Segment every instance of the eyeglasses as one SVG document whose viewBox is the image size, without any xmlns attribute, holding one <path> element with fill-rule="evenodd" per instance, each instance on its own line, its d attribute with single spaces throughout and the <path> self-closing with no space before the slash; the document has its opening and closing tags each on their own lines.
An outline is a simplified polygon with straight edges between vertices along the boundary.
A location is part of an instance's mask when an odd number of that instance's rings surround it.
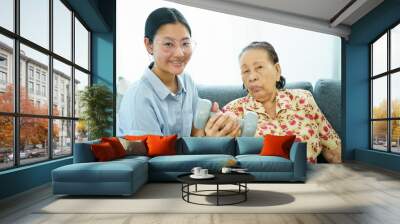
<svg viewBox="0 0 400 224">
<path fill-rule="evenodd" d="M 161 45 L 161 49 L 166 52 L 175 52 L 178 47 L 185 53 L 189 53 L 192 52 L 196 44 L 194 40 L 188 39 L 187 39 L 180 41 L 180 42 L 172 40 L 160 40 L 155 42 Z"/>
</svg>

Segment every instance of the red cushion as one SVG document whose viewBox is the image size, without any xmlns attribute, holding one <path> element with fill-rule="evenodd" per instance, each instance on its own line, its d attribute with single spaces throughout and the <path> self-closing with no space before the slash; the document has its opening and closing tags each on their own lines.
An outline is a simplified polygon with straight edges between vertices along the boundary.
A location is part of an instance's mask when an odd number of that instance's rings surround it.
<svg viewBox="0 0 400 224">
<path fill-rule="evenodd" d="M 156 136 L 152 135 L 154 136 L 148 136 L 146 141 L 148 149 L 148 156 L 155 157 L 153 156 L 170 155 L 175 155 L 176 153 L 176 145 L 177 135 L 165 136 Z"/>
<path fill-rule="evenodd" d="M 278 156 L 283 157 L 289 159 L 290 157 L 290 149 L 296 137 L 295 135 L 286 136 L 282 136 L 266 135 L 264 138 L 263 147 L 260 153 L 260 155 L 265 156 Z"/>
<path fill-rule="evenodd" d="M 125 157 L 126 155 L 126 151 L 123 146 L 120 142 L 118 138 L 116 137 L 103 137 L 101 140 L 101 142 L 106 142 L 110 143 L 110 144 L 114 150 L 117 157 L 118 158 Z"/>
<path fill-rule="evenodd" d="M 117 158 L 117 157 L 113 148 L 111 144 L 107 142 L 103 142 L 98 144 L 93 144 L 91 145 L 91 149 L 97 161 L 109 161 Z"/>
</svg>

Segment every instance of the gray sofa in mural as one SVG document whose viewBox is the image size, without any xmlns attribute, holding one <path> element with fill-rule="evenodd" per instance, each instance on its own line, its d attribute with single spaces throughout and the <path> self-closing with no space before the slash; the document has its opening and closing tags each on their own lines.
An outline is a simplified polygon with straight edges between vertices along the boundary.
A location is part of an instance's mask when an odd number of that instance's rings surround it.
<svg viewBox="0 0 400 224">
<path fill-rule="evenodd" d="M 178 175 L 189 172 L 193 167 L 200 166 L 208 169 L 212 172 L 217 172 L 230 160 L 235 159 L 241 167 L 245 168 L 256 177 L 256 181 L 263 182 L 306 182 L 306 172 L 307 168 L 305 143 L 293 143 L 290 153 L 290 159 L 272 156 L 262 156 L 258 155 L 262 147 L 263 138 L 246 137 L 230 138 L 225 137 L 219 138 L 207 138 L 186 137 L 178 140 L 177 145 L 177 155 L 152 157 L 142 156 L 131 156 L 116 160 L 105 162 L 96 162 L 89 145 L 99 142 L 94 141 L 75 144 L 74 163 L 53 170 L 52 174 L 53 194 L 82 195 L 132 195 L 142 186 L 149 181 L 155 182 L 166 181 L 175 181 Z M 330 80 L 319 80 L 313 89 L 311 84 L 307 82 L 288 84 L 286 88 L 300 88 L 308 90 L 313 93 L 317 103 L 340 136 L 341 118 L 340 81 Z M 244 96 L 246 92 L 239 86 L 199 86 L 199 97 L 216 101 L 222 106 L 234 99 Z"/>
</svg>

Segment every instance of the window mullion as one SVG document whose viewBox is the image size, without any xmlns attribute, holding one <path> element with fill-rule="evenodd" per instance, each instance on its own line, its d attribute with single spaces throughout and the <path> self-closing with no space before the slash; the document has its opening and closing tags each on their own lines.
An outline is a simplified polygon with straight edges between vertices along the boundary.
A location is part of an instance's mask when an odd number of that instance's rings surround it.
<svg viewBox="0 0 400 224">
<path fill-rule="evenodd" d="M 48 87 L 49 95 L 48 93 L 49 101 L 49 108 L 48 112 L 50 117 L 48 121 L 48 145 L 49 159 L 53 159 L 53 117 L 52 119 L 53 113 L 53 91 L 52 93 L 53 85 L 53 56 L 49 54 L 49 60 L 48 81 L 49 85 Z M 49 48 L 50 52 L 53 52 L 53 0 L 49 0 Z"/>
<path fill-rule="evenodd" d="M 71 43 L 72 48 L 71 51 L 72 58 L 71 75 L 71 90 L 72 92 L 71 97 L 72 99 L 71 104 L 72 102 L 71 109 L 71 117 L 75 118 L 75 19 L 74 21 L 75 16 L 75 12 L 73 10 L 71 16 L 72 29 L 71 36 L 72 34 Z M 75 133 L 76 121 L 74 120 L 70 123 L 72 123 L 71 138 L 71 144 L 72 156 L 74 153 Z"/>
<path fill-rule="evenodd" d="M 20 110 L 20 104 L 19 106 L 20 98 L 20 42 L 18 38 L 14 38 L 14 69 L 13 67 L 14 74 L 14 110 L 15 114 L 19 114 Z M 14 166 L 19 166 L 20 162 L 20 155 L 19 151 L 20 147 L 19 148 L 20 142 L 20 118 L 14 115 L 14 136 L 13 134 L 14 142 Z M 14 0 L 14 30 L 18 36 L 20 32 L 20 0 Z"/>
<path fill-rule="evenodd" d="M 392 118 L 391 113 L 391 73 L 387 74 L 387 89 L 388 89 L 387 93 L 388 101 L 387 106 L 388 114 L 388 118 Z M 387 71 L 390 71 L 390 59 L 391 61 L 390 54 L 391 49 L 390 40 L 391 40 L 390 35 L 391 35 L 390 28 L 387 34 Z M 388 152 L 391 152 L 391 142 L 392 142 L 391 138 L 391 134 L 392 124 L 391 126 L 392 121 L 390 120 L 388 120 L 388 128 L 387 126 L 388 132 Z"/>
<path fill-rule="evenodd" d="M 370 116 L 370 129 L 369 127 L 370 133 L 370 149 L 373 149 L 373 140 L 374 142 L 373 135 L 373 96 L 373 81 L 374 79 L 372 78 L 373 74 L 373 48 L 371 43 L 370 48 L 370 55 L 369 59 L 370 63 L 369 79 L 370 81 L 369 86 L 370 84 L 370 89 L 369 93 L 370 95 L 369 97 L 370 101 L 369 99 L 370 106 L 369 104 Z"/>
</svg>

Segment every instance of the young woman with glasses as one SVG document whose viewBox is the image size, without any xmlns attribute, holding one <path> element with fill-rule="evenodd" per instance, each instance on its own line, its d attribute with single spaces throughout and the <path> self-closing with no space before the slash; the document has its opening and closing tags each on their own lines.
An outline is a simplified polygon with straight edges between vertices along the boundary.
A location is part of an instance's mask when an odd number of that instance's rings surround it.
<svg viewBox="0 0 400 224">
<path fill-rule="evenodd" d="M 171 135 L 176 134 L 180 137 L 189 136 L 237 136 L 239 132 L 240 128 L 235 115 L 220 112 L 216 103 L 214 103 L 212 110 L 217 113 L 209 119 L 204 130 L 197 129 L 193 127 L 193 119 L 196 109 L 198 99 L 198 95 L 196 87 L 192 79 L 184 70 L 191 57 L 193 50 L 193 45 L 190 26 L 182 14 L 177 10 L 173 8 L 160 8 L 153 11 L 148 17 L 146 21 L 144 42 L 147 52 L 153 57 L 153 61 L 145 70 L 140 80 L 132 85 L 127 91 L 123 97 L 118 115 L 118 135 L 144 135 L 148 134 L 161 135 Z"/>
</svg>

